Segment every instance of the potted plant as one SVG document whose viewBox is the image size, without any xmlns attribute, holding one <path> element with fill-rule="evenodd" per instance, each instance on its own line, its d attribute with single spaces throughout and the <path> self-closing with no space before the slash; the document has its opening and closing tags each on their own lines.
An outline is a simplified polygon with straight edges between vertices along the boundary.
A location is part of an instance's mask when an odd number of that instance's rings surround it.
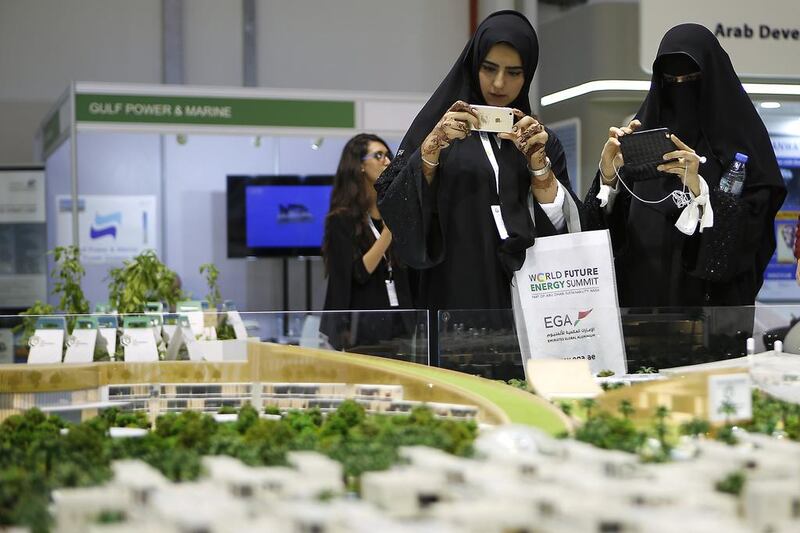
<svg viewBox="0 0 800 533">
<path fill-rule="evenodd" d="M 131 259 L 124 261 L 121 267 L 109 269 L 109 303 L 121 314 L 144 313 L 146 309 L 146 302 L 157 301 L 165 302 L 170 309 L 174 308 L 177 302 L 185 298 L 185 294 L 181 289 L 179 276 L 160 261 L 154 250 L 147 250 Z"/>
<path fill-rule="evenodd" d="M 141 314 L 146 312 L 148 302 L 165 302 L 169 308 L 174 309 L 176 303 L 187 296 L 182 290 L 179 276 L 160 261 L 154 250 L 147 250 L 132 258 L 124 261 L 121 267 L 109 269 L 109 304 L 121 314 Z M 124 359 L 124 348 L 121 341 L 121 330 L 119 335 L 115 357 L 118 361 Z M 162 345 L 159 351 L 159 358 L 164 358 L 165 350 Z"/>
<path fill-rule="evenodd" d="M 52 294 L 60 298 L 57 306 L 42 302 L 38 300 L 29 308 L 20 314 L 26 317 L 14 328 L 14 332 L 22 332 L 21 339 L 21 344 L 26 347 L 35 330 L 36 322 L 39 316 L 53 315 L 57 313 L 71 315 L 67 317 L 67 331 L 64 340 L 75 325 L 76 315 L 87 314 L 89 310 L 89 303 L 84 294 L 81 283 L 82 279 L 85 275 L 85 270 L 80 261 L 80 251 L 78 247 L 71 245 L 52 249 L 48 254 L 53 256 L 55 264 L 50 276 L 54 279 Z M 96 359 L 104 355 L 97 345 L 94 354 Z"/>
<path fill-rule="evenodd" d="M 203 346 L 203 352 L 209 360 L 246 360 L 246 346 L 243 340 L 237 340 L 233 327 L 229 322 L 227 313 L 218 311 L 218 307 L 222 300 L 221 292 L 218 284 L 219 270 L 213 263 L 205 263 L 199 267 L 199 273 L 204 274 L 208 288 L 208 293 L 206 297 L 210 311 L 206 315 L 207 321 L 215 325 L 216 338 L 200 341 Z"/>
</svg>

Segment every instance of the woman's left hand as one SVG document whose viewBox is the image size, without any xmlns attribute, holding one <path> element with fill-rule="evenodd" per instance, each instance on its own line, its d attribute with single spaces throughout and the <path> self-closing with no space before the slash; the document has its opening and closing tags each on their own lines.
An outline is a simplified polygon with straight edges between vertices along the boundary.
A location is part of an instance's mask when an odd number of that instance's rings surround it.
<svg viewBox="0 0 800 533">
<path fill-rule="evenodd" d="M 680 149 L 663 154 L 663 159 L 668 161 L 658 166 L 657 169 L 662 172 L 677 174 L 683 180 L 685 177 L 685 184 L 695 196 L 699 196 L 700 192 L 699 173 L 700 156 L 697 155 L 694 150 L 681 141 L 677 136 L 673 134 L 670 140 Z"/>
<path fill-rule="evenodd" d="M 501 133 L 497 135 L 503 139 L 511 140 L 517 148 L 524 155 L 531 169 L 536 170 L 543 168 L 546 164 L 546 160 L 545 145 L 549 138 L 548 134 L 544 128 L 537 120 L 530 116 L 526 116 L 523 112 L 515 109 L 513 114 L 520 119 L 514 125 L 511 133 Z"/>
</svg>

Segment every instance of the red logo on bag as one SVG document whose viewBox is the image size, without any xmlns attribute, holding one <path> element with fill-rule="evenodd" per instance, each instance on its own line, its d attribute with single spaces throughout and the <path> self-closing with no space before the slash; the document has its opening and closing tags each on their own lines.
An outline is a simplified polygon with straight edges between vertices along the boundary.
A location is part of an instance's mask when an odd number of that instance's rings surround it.
<svg viewBox="0 0 800 533">
<path fill-rule="evenodd" d="M 581 320 L 587 317 L 593 310 L 593 308 L 588 310 L 583 311 L 579 311 L 577 319 L 574 325 L 577 326 Z"/>
</svg>

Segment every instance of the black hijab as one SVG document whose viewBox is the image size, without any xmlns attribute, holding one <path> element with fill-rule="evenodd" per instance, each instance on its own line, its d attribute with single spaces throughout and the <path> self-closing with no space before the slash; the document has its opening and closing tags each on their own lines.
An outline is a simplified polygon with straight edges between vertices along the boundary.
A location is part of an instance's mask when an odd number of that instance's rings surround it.
<svg viewBox="0 0 800 533">
<path fill-rule="evenodd" d="M 737 152 L 748 154 L 746 188 L 765 186 L 777 187 L 772 200 L 776 211 L 783 201 L 783 182 L 768 134 L 749 97 L 745 91 L 733 67 L 729 57 L 716 38 L 706 27 L 696 24 L 681 24 L 670 29 L 662 40 L 654 63 L 650 90 L 637 115 L 644 129 L 668 127 L 682 140 L 691 146 L 696 140 L 692 136 L 703 136 L 712 153 L 702 155 L 713 156 L 722 168 L 726 169 Z M 698 66 L 702 76 L 699 81 L 669 86 L 663 82 L 663 67 L 672 54 L 686 54 Z M 717 187 L 719 176 L 705 176 L 710 188 Z"/>
<path fill-rule="evenodd" d="M 510 10 L 502 10 L 489 15 L 480 25 L 461 53 L 454 65 L 413 122 L 400 145 L 399 156 L 403 151 L 412 152 L 417 149 L 442 116 L 456 100 L 462 100 L 471 104 L 485 104 L 480 88 L 479 71 L 482 62 L 489 50 L 497 43 L 508 43 L 519 53 L 522 60 L 525 79 L 524 84 L 518 96 L 510 105 L 530 116 L 531 110 L 529 91 L 538 62 L 539 51 L 538 40 L 535 30 L 525 16 L 518 12 Z"/>
</svg>

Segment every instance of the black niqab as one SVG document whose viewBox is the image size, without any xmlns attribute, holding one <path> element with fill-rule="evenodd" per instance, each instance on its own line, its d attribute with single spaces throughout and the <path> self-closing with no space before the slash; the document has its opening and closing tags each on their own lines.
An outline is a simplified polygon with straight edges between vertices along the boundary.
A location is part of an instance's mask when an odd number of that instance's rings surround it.
<svg viewBox="0 0 800 533">
<path fill-rule="evenodd" d="M 701 136 L 701 130 L 699 118 L 700 80 L 684 81 L 679 83 L 666 81 L 662 76 L 667 73 L 674 76 L 683 76 L 698 72 L 700 67 L 686 54 L 682 53 L 666 54 L 658 59 L 654 68 L 654 72 L 658 72 L 657 76 L 661 78 L 661 100 L 660 119 L 662 123 L 669 124 L 669 130 L 690 146 L 697 146 Z"/>
<path fill-rule="evenodd" d="M 644 129 L 667 127 L 676 132 L 683 130 L 687 134 L 685 125 L 694 123 L 708 143 L 712 155 L 725 169 L 734 158 L 736 151 L 749 155 L 747 165 L 748 177 L 744 187 L 773 186 L 783 188 L 783 182 L 767 131 L 737 75 L 727 53 L 708 29 L 698 24 L 681 24 L 669 30 L 663 38 L 654 61 L 651 88 L 637 115 Z M 701 80 L 675 85 L 664 84 L 662 65 L 670 54 L 686 54 L 696 63 L 702 75 Z M 782 202 L 782 194 L 775 198 L 777 208 Z M 675 103 L 690 109 L 673 109 Z M 682 110 L 687 117 L 678 118 Z M 709 182 L 710 188 L 719 184 Z M 687 144 L 692 141 L 682 138 Z"/>
</svg>

